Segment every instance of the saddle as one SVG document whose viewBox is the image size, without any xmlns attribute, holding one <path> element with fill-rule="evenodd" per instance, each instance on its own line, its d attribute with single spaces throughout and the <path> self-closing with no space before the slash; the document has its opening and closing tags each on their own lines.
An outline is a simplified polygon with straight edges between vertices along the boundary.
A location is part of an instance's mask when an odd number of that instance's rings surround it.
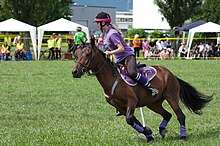
<svg viewBox="0 0 220 146">
<path fill-rule="evenodd" d="M 155 68 L 153 67 L 149 67 L 144 64 L 137 64 L 138 72 L 145 76 L 146 77 L 148 81 L 150 81 L 156 76 L 157 72 Z M 130 77 L 129 76 L 127 72 L 126 67 L 125 65 L 118 64 L 117 68 L 119 73 L 121 77 L 128 85 L 132 86 L 136 86 L 137 84 L 137 82 L 133 79 Z"/>
</svg>

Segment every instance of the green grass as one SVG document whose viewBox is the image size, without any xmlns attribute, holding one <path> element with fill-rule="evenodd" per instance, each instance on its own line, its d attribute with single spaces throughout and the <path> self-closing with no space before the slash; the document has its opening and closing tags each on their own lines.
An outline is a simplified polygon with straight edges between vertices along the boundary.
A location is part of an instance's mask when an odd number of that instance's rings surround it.
<svg viewBox="0 0 220 146">
<path fill-rule="evenodd" d="M 1 71 L 0 78 L 1 83 L 0 88 L 0 145 L 4 146 L 25 145 L 37 146 L 60 145 L 116 145 L 120 146 L 137 145 L 148 145 L 143 135 L 139 134 L 126 124 L 125 117 L 115 117 L 115 108 L 109 105 L 105 100 L 102 89 L 95 77 L 85 75 L 80 79 L 72 79 L 71 70 L 73 66 L 73 61 L 19 61 L 21 62 L 12 61 L 10 62 L 0 62 L 0 67 Z M 220 145 L 220 124 L 219 120 L 220 110 L 220 102 L 219 98 L 220 92 L 220 61 L 212 60 L 177 60 L 155 61 L 147 61 L 141 60 L 148 65 L 161 65 L 166 67 L 177 76 L 193 85 L 200 91 L 208 95 L 215 94 L 213 100 L 208 106 L 203 109 L 204 114 L 200 116 L 190 113 L 181 103 L 181 107 L 186 116 L 186 125 L 188 137 L 188 141 L 184 143 L 179 140 L 179 125 L 176 117 L 169 105 L 165 101 L 164 106 L 173 116 L 167 127 L 168 131 L 167 137 L 163 140 L 159 135 L 158 130 L 158 126 L 162 119 L 159 115 L 144 107 L 147 126 L 151 127 L 154 133 L 155 141 L 153 145 L 164 146 L 178 145 L 203 146 L 215 146 Z M 138 108 L 135 114 L 141 120 Z"/>
</svg>

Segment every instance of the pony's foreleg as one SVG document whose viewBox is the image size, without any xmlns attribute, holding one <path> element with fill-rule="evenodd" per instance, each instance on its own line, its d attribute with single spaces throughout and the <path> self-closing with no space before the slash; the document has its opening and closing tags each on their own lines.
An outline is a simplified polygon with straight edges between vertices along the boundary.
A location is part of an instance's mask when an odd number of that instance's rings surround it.
<svg viewBox="0 0 220 146">
<path fill-rule="evenodd" d="M 127 111 L 126 116 L 126 120 L 127 124 L 131 125 L 137 132 L 144 134 L 147 139 L 147 142 L 150 142 L 154 140 L 154 138 L 153 138 L 151 129 L 147 127 L 143 127 L 142 125 L 136 118 L 133 114 L 128 114 L 131 113 Z"/>
</svg>

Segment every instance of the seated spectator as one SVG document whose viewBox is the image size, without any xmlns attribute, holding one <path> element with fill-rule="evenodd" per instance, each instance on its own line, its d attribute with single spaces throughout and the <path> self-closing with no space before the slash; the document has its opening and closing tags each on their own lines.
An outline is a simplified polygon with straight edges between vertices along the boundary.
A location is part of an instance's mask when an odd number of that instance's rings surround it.
<svg viewBox="0 0 220 146">
<path fill-rule="evenodd" d="M 174 58 L 175 53 L 174 55 L 174 50 L 170 41 L 169 40 L 165 42 L 165 48 L 166 46 L 168 53 L 169 51 L 169 58 L 170 56 L 173 60 Z"/>
<path fill-rule="evenodd" d="M 11 54 L 10 48 L 7 42 L 4 42 L 3 46 L 2 44 L 1 53 L 2 53 L 1 56 L 1 61 L 7 60 L 5 61 L 9 60 L 10 52 Z"/>
<path fill-rule="evenodd" d="M 209 47 L 207 51 L 208 57 L 214 57 L 214 49 L 215 47 L 213 42 L 212 42 L 208 44 Z"/>
<path fill-rule="evenodd" d="M 160 53 L 158 49 L 155 48 L 153 52 L 152 50 L 153 55 L 152 55 L 154 58 L 154 60 L 159 60 L 160 54 L 158 53 Z"/>
<path fill-rule="evenodd" d="M 207 56 L 207 51 L 209 47 L 208 46 L 205 42 L 200 42 L 200 43 L 199 47 L 198 45 L 200 56 L 201 57 L 205 58 L 203 57 Z"/>
<path fill-rule="evenodd" d="M 24 58 L 24 54 L 23 49 L 24 45 L 22 41 L 20 40 L 18 40 L 18 42 L 16 46 L 15 57 L 16 60 L 23 60 Z"/>
<path fill-rule="evenodd" d="M 187 53 L 187 49 L 185 41 L 184 43 L 183 41 L 179 49 L 178 53 L 178 57 L 186 57 Z"/>
<path fill-rule="evenodd" d="M 197 44 L 193 47 L 192 58 L 194 59 L 198 59 L 200 57 L 198 45 Z"/>
<path fill-rule="evenodd" d="M 169 52 L 168 52 L 166 47 L 164 47 L 162 51 L 159 53 L 161 61 L 162 60 L 170 59 L 169 58 Z"/>
</svg>

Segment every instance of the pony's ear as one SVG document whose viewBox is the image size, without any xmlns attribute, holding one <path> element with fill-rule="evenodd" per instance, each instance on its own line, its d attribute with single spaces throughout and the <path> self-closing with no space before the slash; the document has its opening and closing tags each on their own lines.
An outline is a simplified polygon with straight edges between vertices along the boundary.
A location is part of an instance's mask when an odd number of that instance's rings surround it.
<svg viewBox="0 0 220 146">
<path fill-rule="evenodd" d="M 91 47 L 94 48 L 95 48 L 95 37 L 93 36 L 91 36 L 90 43 L 91 43 Z"/>
</svg>

